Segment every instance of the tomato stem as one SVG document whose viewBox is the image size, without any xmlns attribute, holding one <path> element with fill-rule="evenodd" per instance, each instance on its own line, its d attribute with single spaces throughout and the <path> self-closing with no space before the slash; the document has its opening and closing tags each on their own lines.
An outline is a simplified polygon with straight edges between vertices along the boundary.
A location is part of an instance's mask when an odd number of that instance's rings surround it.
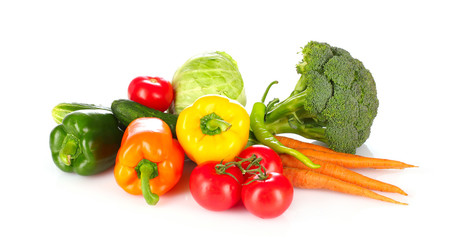
<svg viewBox="0 0 449 240">
<path fill-rule="evenodd" d="M 254 153 L 252 156 L 248 158 L 244 158 L 236 157 L 240 161 L 233 161 L 225 163 L 222 161 L 218 164 L 215 167 L 217 174 L 226 174 L 232 177 L 237 181 L 238 181 L 236 177 L 233 175 L 225 171 L 229 168 L 235 166 L 240 169 L 240 170 L 244 176 L 244 174 L 257 175 L 257 180 L 264 180 L 268 178 L 268 176 L 266 172 L 266 168 L 259 163 L 262 161 L 262 158 L 257 157 Z M 246 168 L 243 168 L 242 164 L 246 162 L 250 162 Z M 253 169 L 250 168 L 254 166 L 258 167 Z M 255 179 L 245 184 L 247 184 L 251 183 Z"/>
<path fill-rule="evenodd" d="M 231 176 L 233 178 L 238 182 L 238 180 L 233 174 L 226 172 L 226 170 L 235 165 L 231 164 L 234 162 L 225 163 L 224 164 L 222 160 L 219 164 L 216 164 L 215 169 L 217 174 L 221 175 L 224 174 Z"/>
</svg>

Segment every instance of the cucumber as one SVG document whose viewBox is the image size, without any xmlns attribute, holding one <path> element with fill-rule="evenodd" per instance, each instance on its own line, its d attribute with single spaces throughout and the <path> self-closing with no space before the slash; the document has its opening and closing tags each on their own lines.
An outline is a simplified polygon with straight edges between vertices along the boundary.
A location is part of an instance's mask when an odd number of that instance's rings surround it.
<svg viewBox="0 0 449 240">
<path fill-rule="evenodd" d="M 126 128 L 132 121 L 138 118 L 145 117 L 155 117 L 160 119 L 164 121 L 170 127 L 173 137 L 176 138 L 176 126 L 178 115 L 174 114 L 166 113 L 150 108 L 133 101 L 125 99 L 120 99 L 112 102 L 111 107 L 112 112 L 118 120 L 121 125 Z"/>
<path fill-rule="evenodd" d="M 92 109 L 98 109 L 111 111 L 111 109 L 107 107 L 102 106 L 93 104 L 79 103 L 61 103 L 57 105 L 52 109 L 52 116 L 54 120 L 57 124 L 61 124 L 62 121 L 66 115 L 72 112 L 77 110 Z"/>
</svg>

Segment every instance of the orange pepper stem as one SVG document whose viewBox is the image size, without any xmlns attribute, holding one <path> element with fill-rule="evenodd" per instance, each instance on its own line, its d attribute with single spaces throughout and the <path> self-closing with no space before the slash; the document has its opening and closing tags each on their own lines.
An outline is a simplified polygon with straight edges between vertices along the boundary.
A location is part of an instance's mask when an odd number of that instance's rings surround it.
<svg viewBox="0 0 449 240">
<path fill-rule="evenodd" d="M 145 159 L 144 159 L 139 162 L 139 163 L 136 168 L 138 175 L 140 175 L 142 193 L 146 201 L 149 205 L 156 205 L 159 200 L 159 196 L 156 194 L 152 193 L 149 181 L 157 176 L 158 176 L 157 164 Z"/>
</svg>

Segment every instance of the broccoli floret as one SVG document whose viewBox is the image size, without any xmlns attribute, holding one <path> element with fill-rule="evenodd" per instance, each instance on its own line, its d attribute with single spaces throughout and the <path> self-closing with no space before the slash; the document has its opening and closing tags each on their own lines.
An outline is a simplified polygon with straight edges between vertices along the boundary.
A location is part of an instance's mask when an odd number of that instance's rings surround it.
<svg viewBox="0 0 449 240">
<path fill-rule="evenodd" d="M 368 139 L 373 121 L 376 116 L 379 104 L 375 82 L 372 75 L 364 66 L 362 62 L 352 57 L 348 51 L 322 43 L 311 41 L 302 49 L 303 59 L 296 67 L 297 71 L 301 76 L 297 83 L 293 92 L 290 96 L 281 102 L 273 105 L 268 111 L 266 117 L 266 124 L 273 133 L 296 133 L 305 137 L 325 142 L 330 148 L 340 152 L 353 153 Z"/>
</svg>

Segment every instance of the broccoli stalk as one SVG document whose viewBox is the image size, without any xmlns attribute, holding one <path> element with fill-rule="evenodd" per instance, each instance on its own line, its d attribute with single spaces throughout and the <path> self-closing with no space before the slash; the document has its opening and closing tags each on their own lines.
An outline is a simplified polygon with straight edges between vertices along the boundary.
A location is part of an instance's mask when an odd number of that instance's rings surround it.
<svg viewBox="0 0 449 240">
<path fill-rule="evenodd" d="M 376 85 L 371 74 L 360 61 L 354 58 L 345 50 L 322 43 L 311 41 L 303 49 L 303 60 L 297 66 L 297 72 L 301 75 L 292 94 L 283 101 L 274 100 L 268 106 L 265 123 L 273 134 L 286 133 L 295 133 L 307 138 L 324 142 L 332 149 L 340 152 L 353 153 L 368 139 L 373 121 L 376 116 L 379 103 L 377 97 Z"/>
</svg>

